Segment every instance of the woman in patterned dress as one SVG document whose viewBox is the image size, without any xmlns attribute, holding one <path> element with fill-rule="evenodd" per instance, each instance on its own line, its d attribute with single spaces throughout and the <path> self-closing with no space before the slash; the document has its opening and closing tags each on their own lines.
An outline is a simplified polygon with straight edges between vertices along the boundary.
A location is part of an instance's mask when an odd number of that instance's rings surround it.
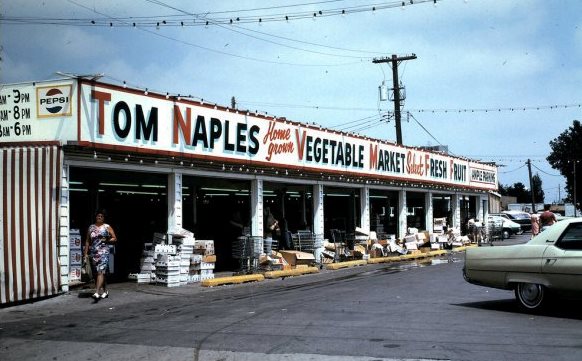
<svg viewBox="0 0 582 361">
<path fill-rule="evenodd" d="M 112 227 L 104 222 L 105 218 L 105 211 L 97 211 L 95 215 L 95 223 L 90 226 L 87 233 L 84 251 L 85 258 L 90 254 L 94 272 L 96 275 L 96 291 L 92 296 L 94 299 L 107 298 L 108 294 L 106 287 L 106 282 L 105 275 L 108 270 L 110 252 L 109 245 L 116 243 L 117 239 L 114 231 Z"/>
</svg>

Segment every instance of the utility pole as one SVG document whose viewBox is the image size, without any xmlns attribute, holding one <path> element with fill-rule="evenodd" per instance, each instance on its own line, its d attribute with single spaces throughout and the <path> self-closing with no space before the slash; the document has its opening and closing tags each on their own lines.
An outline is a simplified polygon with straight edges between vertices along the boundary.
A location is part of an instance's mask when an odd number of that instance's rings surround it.
<svg viewBox="0 0 582 361">
<path fill-rule="evenodd" d="M 418 57 L 414 54 L 398 57 L 397 55 L 393 54 L 390 58 L 386 57 L 382 58 L 377 58 L 373 59 L 373 63 L 391 63 L 393 76 L 394 102 L 394 106 L 395 122 L 396 130 L 397 144 L 402 145 L 401 116 L 401 98 L 399 82 L 398 77 L 398 66 L 400 62 L 407 60 L 412 60 Z"/>
<path fill-rule="evenodd" d="M 536 213 L 535 204 L 534 187 L 531 169 L 531 161 L 529 158 L 526 163 L 527 163 L 529 176 L 530 187 L 531 195 L 532 213 Z"/>
</svg>

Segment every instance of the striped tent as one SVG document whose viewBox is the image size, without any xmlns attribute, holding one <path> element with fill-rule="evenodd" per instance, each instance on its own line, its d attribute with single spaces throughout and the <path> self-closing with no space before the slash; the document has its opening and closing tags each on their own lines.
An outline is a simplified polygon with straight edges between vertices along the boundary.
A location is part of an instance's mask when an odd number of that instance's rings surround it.
<svg viewBox="0 0 582 361">
<path fill-rule="evenodd" d="M 60 288 L 60 282 L 58 258 L 58 210 L 60 190 L 60 177 L 63 159 L 61 147 L 53 145 L 46 146 L 24 146 L 0 148 L 0 181 L 1 185 L 0 206 L 0 304 L 14 303 L 56 294 Z"/>
</svg>

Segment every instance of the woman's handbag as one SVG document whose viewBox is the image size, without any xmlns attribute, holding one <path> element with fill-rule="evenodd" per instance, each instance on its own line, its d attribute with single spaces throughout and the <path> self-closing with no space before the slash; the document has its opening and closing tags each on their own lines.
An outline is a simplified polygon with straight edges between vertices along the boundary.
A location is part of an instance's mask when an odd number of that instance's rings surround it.
<svg viewBox="0 0 582 361">
<path fill-rule="evenodd" d="M 84 282 L 91 282 L 93 279 L 91 264 L 91 262 L 88 256 L 84 256 L 81 271 L 81 281 Z"/>
</svg>

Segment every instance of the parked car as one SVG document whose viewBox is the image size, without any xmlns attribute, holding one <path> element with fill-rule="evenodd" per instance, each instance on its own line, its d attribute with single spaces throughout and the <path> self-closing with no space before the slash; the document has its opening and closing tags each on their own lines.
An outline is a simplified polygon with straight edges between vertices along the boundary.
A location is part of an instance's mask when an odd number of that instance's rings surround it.
<svg viewBox="0 0 582 361">
<path fill-rule="evenodd" d="M 506 216 L 511 220 L 517 223 L 521 226 L 524 231 L 531 231 L 531 217 L 529 213 L 521 211 L 514 211 L 508 210 L 510 211 L 502 211 L 502 214 Z"/>
<path fill-rule="evenodd" d="M 488 217 L 488 224 L 498 224 L 500 221 L 502 225 L 502 239 L 506 239 L 511 237 L 511 235 L 518 234 L 518 235 L 523 233 L 523 230 L 520 224 L 517 223 L 504 216 L 496 214 L 489 214 Z"/>
<path fill-rule="evenodd" d="M 522 308 L 531 311 L 536 311 L 542 308 L 547 303 L 548 294 L 571 297 L 582 298 L 582 218 L 576 218 L 561 221 L 553 225 L 524 244 L 508 246 L 486 247 L 471 248 L 466 250 L 463 276 L 467 282 L 483 286 L 502 289 L 513 289 L 517 300 Z"/>
</svg>

